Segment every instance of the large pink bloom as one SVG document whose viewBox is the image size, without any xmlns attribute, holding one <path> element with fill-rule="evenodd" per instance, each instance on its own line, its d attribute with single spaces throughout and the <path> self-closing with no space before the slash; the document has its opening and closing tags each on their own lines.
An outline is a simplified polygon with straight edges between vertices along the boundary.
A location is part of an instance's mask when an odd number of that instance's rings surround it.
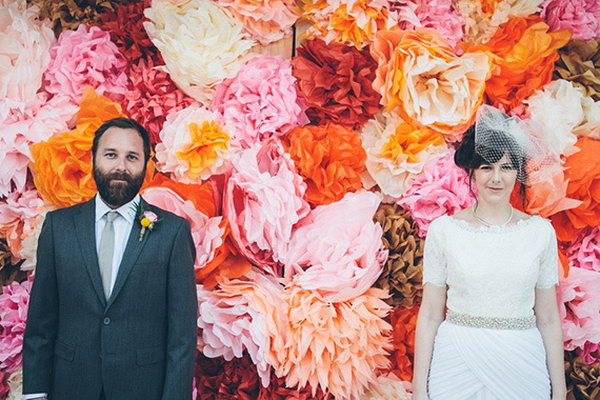
<svg viewBox="0 0 600 400">
<path fill-rule="evenodd" d="M 595 271 L 600 273 L 600 227 L 592 227 L 581 232 L 571 244 L 568 250 L 569 259 L 574 267 Z"/>
<path fill-rule="evenodd" d="M 22 364 L 22 358 L 21 354 L 29 300 L 32 282 L 32 279 L 20 283 L 15 281 L 10 285 L 3 288 L 3 292 L 0 295 L 0 369 L 9 373 L 13 371 Z"/>
<path fill-rule="evenodd" d="M 545 0 L 541 6 L 542 8 L 541 15 L 553 31 L 564 29 L 571 29 L 573 32 L 573 39 L 577 39 L 587 41 L 600 37 L 600 7 L 597 0 Z"/>
<path fill-rule="evenodd" d="M 388 254 L 381 241 L 382 229 L 379 224 L 372 221 L 380 202 L 380 196 L 365 190 L 353 193 L 347 193 L 343 199 L 337 202 L 316 207 L 295 229 L 290 242 L 286 265 L 286 279 L 298 274 L 294 278 L 303 289 L 315 291 L 318 297 L 327 302 L 341 302 L 351 300 L 362 294 L 373 285 L 381 273 Z"/>
</svg>

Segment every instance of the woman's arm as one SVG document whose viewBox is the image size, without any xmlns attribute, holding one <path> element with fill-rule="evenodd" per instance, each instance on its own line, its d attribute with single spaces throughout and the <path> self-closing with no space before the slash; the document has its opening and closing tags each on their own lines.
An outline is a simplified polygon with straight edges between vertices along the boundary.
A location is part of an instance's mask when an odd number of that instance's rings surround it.
<svg viewBox="0 0 600 400">
<path fill-rule="evenodd" d="M 413 395 L 415 400 L 428 399 L 427 392 L 427 382 L 430 364 L 433 351 L 433 344 L 439 326 L 444 319 L 447 287 L 441 287 L 427 282 L 424 286 L 422 301 L 419 312 L 416 327 L 414 367 L 413 382 Z"/>
<path fill-rule="evenodd" d="M 555 286 L 548 289 L 536 289 L 534 310 L 537 321 L 537 327 L 542 336 L 546 352 L 547 361 L 547 365 L 550 377 L 552 389 L 552 400 L 564 400 L 566 397 L 566 387 L 564 367 L 564 354 L 561 324 L 557 304 Z"/>
</svg>

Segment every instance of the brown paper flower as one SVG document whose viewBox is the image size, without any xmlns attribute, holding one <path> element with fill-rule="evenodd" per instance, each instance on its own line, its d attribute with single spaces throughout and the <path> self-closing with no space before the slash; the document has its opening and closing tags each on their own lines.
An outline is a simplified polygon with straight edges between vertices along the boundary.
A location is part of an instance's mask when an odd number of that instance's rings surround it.
<svg viewBox="0 0 600 400">
<path fill-rule="evenodd" d="M 572 82 L 577 86 L 585 90 L 586 95 L 590 96 L 596 101 L 600 101 L 600 39 L 596 39 L 588 42 L 587 43 L 581 40 L 572 40 L 564 47 L 558 51 L 560 58 L 555 64 L 554 79 L 564 79 Z"/>
<path fill-rule="evenodd" d="M 567 400 L 600 400 L 600 363 L 586 364 L 583 359 L 574 352 L 565 353 L 565 369 L 567 384 Z"/>
<path fill-rule="evenodd" d="M 10 261 L 10 258 L 11 254 L 9 248 L 7 244 L 6 239 L 2 238 L 4 239 L 0 239 L 0 271 L 4 269 L 4 267 L 8 265 Z"/>
<path fill-rule="evenodd" d="M 389 251 L 389 255 L 383 271 L 375 285 L 388 290 L 393 295 L 387 302 L 399 308 L 409 308 L 420 302 L 422 295 L 422 277 L 424 241 L 417 234 L 418 228 L 408 212 L 397 205 L 381 204 L 374 218 L 383 227 L 383 235 L 382 240 L 385 246 Z"/>
<path fill-rule="evenodd" d="M 11 264 L 11 255 L 10 250 L 5 239 L 3 237 L 0 241 L 0 294 L 2 291 L 1 287 L 8 285 L 14 281 L 21 281 L 25 280 L 27 276 L 26 272 L 20 270 L 20 262 L 15 265 Z"/>
</svg>

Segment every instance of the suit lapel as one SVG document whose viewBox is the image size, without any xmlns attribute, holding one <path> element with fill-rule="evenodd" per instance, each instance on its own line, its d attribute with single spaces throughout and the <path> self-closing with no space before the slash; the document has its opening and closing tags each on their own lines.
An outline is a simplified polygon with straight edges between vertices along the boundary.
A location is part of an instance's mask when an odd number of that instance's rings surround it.
<svg viewBox="0 0 600 400">
<path fill-rule="evenodd" d="M 95 198 L 92 198 L 91 200 L 83 204 L 80 213 L 74 216 L 74 222 L 77 238 L 84 260 L 85 265 L 95 291 L 102 305 L 106 305 L 106 301 L 102 285 L 102 279 L 100 273 L 98 262 L 96 245 L 95 218 Z"/>
</svg>

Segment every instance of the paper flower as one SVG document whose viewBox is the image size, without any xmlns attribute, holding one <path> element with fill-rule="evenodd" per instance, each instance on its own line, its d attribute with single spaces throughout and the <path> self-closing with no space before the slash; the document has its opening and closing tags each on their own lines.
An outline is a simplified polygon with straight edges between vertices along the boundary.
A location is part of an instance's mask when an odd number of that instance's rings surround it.
<svg viewBox="0 0 600 400">
<path fill-rule="evenodd" d="M 335 0 L 331 1 L 319 0 L 310 0 L 303 3 L 303 13 L 302 17 L 312 24 L 305 33 L 307 39 L 320 38 L 328 43 L 332 41 L 352 45 L 360 49 L 369 44 L 379 30 L 389 29 L 397 24 L 396 14 L 389 11 L 389 2 L 385 0 Z"/>
<path fill-rule="evenodd" d="M 505 23 L 501 25 L 491 39 L 482 45 L 476 46 L 465 44 L 464 51 L 480 51 L 487 52 L 493 60 L 492 74 L 486 84 L 485 93 L 491 102 L 498 103 L 507 109 L 513 108 L 519 105 L 522 101 L 551 80 L 554 63 L 558 58 L 557 49 L 565 45 L 570 39 L 570 32 L 566 30 L 549 33 L 549 28 L 537 15 L 524 18 L 512 17 Z"/>
<path fill-rule="evenodd" d="M 310 385 L 306 385 L 302 389 L 294 388 L 288 388 L 284 378 L 279 378 L 273 374 L 269 386 L 260 388 L 260 392 L 256 400 L 335 400 L 330 394 L 323 393 L 323 392 L 319 386 L 313 396 L 313 390 Z"/>
<path fill-rule="evenodd" d="M 394 374 L 404 381 L 411 381 L 413 373 L 414 352 L 415 338 L 415 332 L 419 306 L 415 306 L 407 309 L 403 309 L 395 308 L 391 314 L 391 322 L 393 329 L 393 343 L 394 349 L 390 357 L 392 361 L 392 365 L 391 369 Z"/>
<path fill-rule="evenodd" d="M 309 383 L 313 390 L 313 396 L 317 387 L 330 392 L 335 398 L 353 400 L 362 399 L 368 385 L 375 379 L 377 370 L 386 368 L 390 365 L 386 355 L 391 348 L 390 337 L 391 326 L 384 320 L 391 308 L 382 300 L 388 295 L 384 290 L 371 288 L 362 295 L 346 302 L 336 303 L 329 303 L 319 299 L 313 291 L 304 289 L 297 285 L 293 285 L 284 292 L 284 305 L 287 315 L 287 343 L 280 356 L 285 362 L 276 372 L 278 376 L 285 376 L 287 386 L 302 388 Z"/>
<path fill-rule="evenodd" d="M 126 71 L 127 62 L 121 54 L 115 44 L 111 42 L 109 33 L 95 26 L 80 25 L 76 31 L 64 31 L 60 36 L 56 44 L 50 48 L 51 61 L 44 75 L 45 84 L 44 89 L 49 93 L 67 96 L 75 103 L 79 102 L 86 86 L 91 86 L 99 93 L 120 101 L 125 94 L 128 83 Z"/>
<path fill-rule="evenodd" d="M 22 365 L 22 347 L 31 288 L 32 280 L 27 280 L 21 283 L 15 282 L 7 286 L 3 287 L 3 291 L 0 295 L 0 368 L 4 371 L 10 373 Z"/>
<path fill-rule="evenodd" d="M 565 179 L 569 181 L 567 188 L 567 196 L 573 199 L 583 201 L 578 207 L 566 210 L 552 216 L 552 221 L 556 231 L 558 239 L 562 241 L 572 241 L 579 232 L 588 226 L 600 226 L 600 191 L 596 188 L 600 182 L 600 159 L 598 155 L 600 151 L 600 141 L 587 137 L 581 137 L 575 145 L 582 150 L 567 158 L 564 165 L 565 171 Z"/>
<path fill-rule="evenodd" d="M 454 149 L 445 155 L 428 163 L 425 167 L 423 172 L 412 181 L 412 185 L 405 195 L 396 202 L 399 206 L 409 211 L 413 219 L 419 227 L 419 233 L 421 237 L 425 237 L 429 225 L 434 219 L 447 214 L 452 215 L 461 210 L 468 207 L 474 203 L 475 199 L 469 186 L 469 178 L 466 172 L 453 163 Z M 472 190 L 476 190 L 475 184 L 472 184 Z"/>
<path fill-rule="evenodd" d="M 23 390 L 22 391 L 23 379 L 23 375 L 22 366 L 11 373 L 7 381 L 10 391 L 6 400 L 21 400 L 23 396 L 22 394 Z"/>
<path fill-rule="evenodd" d="M 382 273 L 375 286 L 388 290 L 392 296 L 388 302 L 395 306 L 403 308 L 409 308 L 420 302 L 422 295 L 422 279 L 424 242 L 418 235 L 418 228 L 407 211 L 403 210 L 396 205 L 381 204 L 373 219 L 381 225 L 383 232 L 382 241 L 389 254 Z"/>
<path fill-rule="evenodd" d="M 585 362 L 589 364 L 600 363 L 600 343 L 596 343 L 586 342 L 583 349 L 577 349 L 577 353 L 583 358 Z"/>
<path fill-rule="evenodd" d="M 442 155 L 448 150 L 443 136 L 438 132 L 424 126 L 416 127 L 407 123 L 397 116 L 393 115 L 385 115 L 368 122 L 361 134 L 361 139 L 367 155 L 366 167 L 370 175 L 384 194 L 394 197 L 400 197 L 409 187 L 410 180 L 420 173 L 427 162 Z"/>
<path fill-rule="evenodd" d="M 559 0 L 546 0 L 542 3 L 540 16 L 544 19 L 553 31 L 564 29 L 571 29 L 573 33 L 573 39 L 588 41 L 592 39 L 600 38 L 600 9 L 596 0 L 577 0 L 573 1 Z"/>
<path fill-rule="evenodd" d="M 593 399 L 597 398 L 600 391 L 600 362 L 589 365 L 580 357 L 573 355 L 568 355 L 565 361 L 565 370 L 567 381 L 567 400 L 589 399 Z"/>
<path fill-rule="evenodd" d="M 327 302 L 341 302 L 350 300 L 364 293 L 379 277 L 388 254 L 381 241 L 382 231 L 380 224 L 371 221 L 380 202 L 380 197 L 372 192 L 361 191 L 356 193 L 349 193 L 340 201 L 327 205 L 318 206 L 304 219 L 295 228 L 289 244 L 285 273 L 287 279 L 298 273 L 294 278 L 303 289 L 315 291 L 315 295 Z"/>
<path fill-rule="evenodd" d="M 587 270 L 580 268 L 571 268 L 569 272 L 569 276 L 561 281 L 557 292 L 559 313 L 561 318 L 563 331 L 563 337 L 565 349 L 570 351 L 578 348 L 583 349 L 586 342 L 595 343 L 600 343 L 600 315 L 597 313 L 600 308 L 600 296 L 597 290 L 600 284 L 600 272 Z"/>
<path fill-rule="evenodd" d="M 143 11 L 149 21 L 142 23 L 154 45 L 159 49 L 166 64 L 163 68 L 183 92 L 207 106 L 210 102 L 216 85 L 226 78 L 233 77 L 244 63 L 245 55 L 254 43 L 243 34 L 241 25 L 210 0 L 191 0 L 175 4 L 168 0 L 153 0 L 152 6 Z"/>
<path fill-rule="evenodd" d="M 308 122 L 302 109 L 298 104 L 298 96 L 295 86 L 295 79 L 292 75 L 290 62 L 279 57 L 265 55 L 251 58 L 233 78 L 224 80 L 217 88 L 211 107 L 213 111 L 218 112 L 224 120 L 235 128 L 235 138 L 246 148 L 257 142 L 274 136 L 279 137 L 297 126 Z"/>
<path fill-rule="evenodd" d="M 402 381 L 393 374 L 389 374 L 387 375 L 379 375 L 376 379 L 370 386 L 369 392 L 365 394 L 364 399 L 367 400 L 412 400 L 412 395 L 409 389 L 411 385 L 410 381 Z"/>
<path fill-rule="evenodd" d="M 261 146 L 257 145 L 243 151 L 233 161 L 233 171 L 226 184 L 224 192 L 224 215 L 229 221 L 233 239 L 241 253 L 269 274 L 280 276 L 282 263 L 287 259 L 288 246 L 294 225 L 309 212 L 309 207 L 304 198 L 306 187 L 300 176 L 296 174 L 294 166 L 288 154 L 284 152 L 281 144 L 275 141 L 269 141 Z"/>
<path fill-rule="evenodd" d="M 477 108 L 481 103 L 486 80 L 489 75 L 490 65 L 488 57 L 482 53 L 467 53 L 460 57 L 456 56 L 445 41 L 435 31 L 422 29 L 417 31 L 407 31 L 395 30 L 378 32 L 370 52 L 379 64 L 373 86 L 382 96 L 382 103 L 388 111 L 397 113 L 409 123 L 427 126 L 444 134 L 452 141 L 456 141 L 472 122 Z"/>
<path fill-rule="evenodd" d="M 218 123 L 218 116 L 212 112 L 200 106 L 193 105 L 169 115 L 160 133 L 160 142 L 156 146 L 156 157 L 158 170 L 172 175 L 175 180 L 185 183 L 200 183 L 214 174 L 219 174 L 224 172 L 230 167 L 228 161 L 232 156 L 232 150 L 236 148 L 231 143 L 231 129 Z"/>
<path fill-rule="evenodd" d="M 311 205 L 328 204 L 339 200 L 348 192 L 353 192 L 362 189 L 360 175 L 365 169 L 366 154 L 360 142 L 358 134 L 339 125 L 327 122 L 325 125 L 297 127 L 286 136 L 284 143 L 286 150 L 291 156 L 300 174 L 304 179 L 307 185 L 306 197 Z"/>
<path fill-rule="evenodd" d="M 3 21 L 0 25 L 0 68 L 2 72 L 0 80 L 0 98 L 2 102 L 9 102 L 16 106 L 32 99 L 42 84 L 42 76 L 50 61 L 49 49 L 55 41 L 54 35 L 47 22 L 39 20 L 36 8 L 26 8 L 25 0 L 14 0 L 0 3 L 0 17 Z"/>
<path fill-rule="evenodd" d="M 52 28 L 57 37 L 62 31 L 73 30 L 77 29 L 80 24 L 92 24 L 99 21 L 101 15 L 108 11 L 114 10 L 114 2 L 103 0 L 30 0 L 27 2 L 39 7 L 39 17 L 43 20 L 47 19 L 51 21 Z"/>
<path fill-rule="evenodd" d="M 193 99 L 187 96 L 175 86 L 166 72 L 156 69 L 151 61 L 140 60 L 139 64 L 130 65 L 129 74 L 131 85 L 127 91 L 123 103 L 126 111 L 131 118 L 136 120 L 146 128 L 150 135 L 151 143 L 155 144 L 161 141 L 159 134 L 168 115 L 179 111 L 195 103 Z"/>
<path fill-rule="evenodd" d="M 256 369 L 247 355 L 242 358 L 235 358 L 230 361 L 226 361 L 222 358 L 211 359 L 199 354 L 196 366 L 196 378 L 197 400 L 247 400 L 256 399 L 259 392 L 260 385 Z"/>
<path fill-rule="evenodd" d="M 299 16 L 299 11 L 294 0 L 268 0 L 264 1 L 254 0 L 219 0 L 218 4 L 234 16 L 239 21 L 244 25 L 245 31 L 249 33 L 252 38 L 265 45 L 283 38 L 285 36 L 291 34 L 293 25 L 297 20 Z"/>
<path fill-rule="evenodd" d="M 559 50 L 560 59 L 556 62 L 555 74 L 555 78 L 560 78 L 568 80 L 578 87 L 582 88 L 587 96 L 591 97 L 596 101 L 600 101 L 600 40 L 592 40 L 587 43 L 580 40 L 572 40 L 566 46 Z"/>
<path fill-rule="evenodd" d="M 37 261 L 37 253 L 38 241 L 42 226 L 47 212 L 49 211 L 47 206 L 46 208 L 42 209 L 33 222 L 33 229 L 22 237 L 21 245 L 21 249 L 17 256 L 24 260 L 20 265 L 20 271 L 31 271 L 36 267 Z"/>
<path fill-rule="evenodd" d="M 600 227 L 596 226 L 582 231 L 571 244 L 568 250 L 569 259 L 573 267 L 581 268 L 598 272 L 600 273 Z"/>
<path fill-rule="evenodd" d="M 2 238 L 1 240 L 0 238 L 0 271 L 4 270 L 5 267 L 10 265 L 11 253 L 9 249 L 7 242 L 6 244 L 6 239 Z"/>
<path fill-rule="evenodd" d="M 298 55 L 292 59 L 292 72 L 298 81 L 298 86 L 307 105 L 306 114 L 315 125 L 328 120 L 351 129 L 360 129 L 379 109 L 380 95 L 371 87 L 375 74 L 376 64 L 367 49 L 358 50 L 354 47 L 333 42 L 328 44 L 319 39 L 305 41 L 297 50 Z"/>
</svg>

